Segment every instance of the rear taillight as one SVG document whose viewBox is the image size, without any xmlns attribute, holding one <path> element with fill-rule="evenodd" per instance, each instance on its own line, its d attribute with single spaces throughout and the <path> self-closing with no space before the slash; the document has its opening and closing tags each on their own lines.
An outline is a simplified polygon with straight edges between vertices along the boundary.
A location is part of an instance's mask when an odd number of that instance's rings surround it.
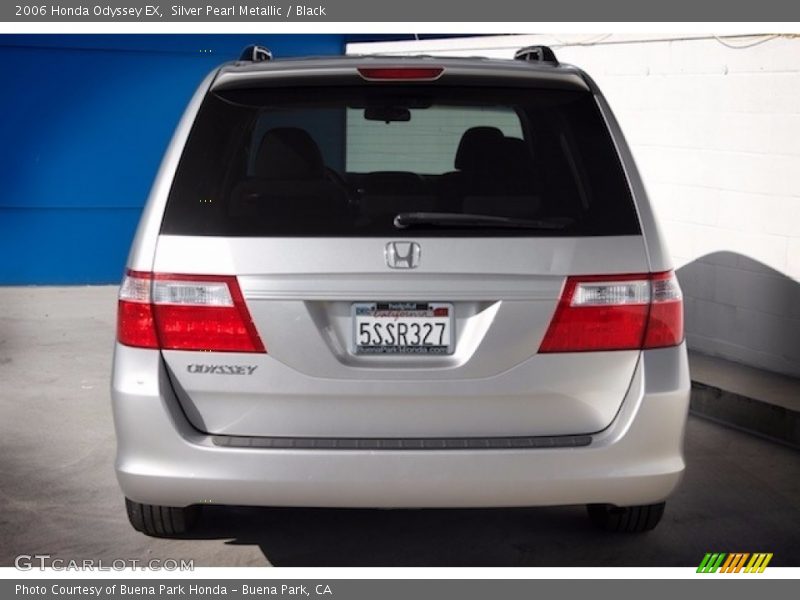
<svg viewBox="0 0 800 600">
<path fill-rule="evenodd" d="M 683 340 L 684 327 L 682 294 L 675 273 L 671 272 L 656 273 L 651 275 L 652 291 L 652 296 L 647 328 L 643 348 L 654 348 L 674 346 L 680 344 Z"/>
<path fill-rule="evenodd" d="M 203 351 L 265 352 L 265 348 L 254 326 L 235 276 L 178 275 L 127 271 L 120 290 L 118 317 L 118 341 L 125 345 L 138 347 Z"/>
<path fill-rule="evenodd" d="M 117 338 L 120 343 L 130 346 L 148 348 L 159 348 L 154 323 L 152 306 L 150 300 L 150 294 L 152 275 L 148 273 L 135 272 L 128 270 L 120 286 L 118 309 Z"/>
<path fill-rule="evenodd" d="M 675 274 L 671 271 L 662 273 L 604 276 L 572 276 L 567 279 L 552 320 L 539 349 L 541 353 L 639 349 L 674 346 L 680 344 L 683 338 L 683 313 L 681 292 Z"/>
</svg>

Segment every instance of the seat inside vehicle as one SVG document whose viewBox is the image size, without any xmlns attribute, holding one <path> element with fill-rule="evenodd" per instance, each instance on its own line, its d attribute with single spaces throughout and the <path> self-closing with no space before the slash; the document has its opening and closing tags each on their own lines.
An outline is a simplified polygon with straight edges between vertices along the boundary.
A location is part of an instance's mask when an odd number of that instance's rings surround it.
<svg viewBox="0 0 800 600">
<path fill-rule="evenodd" d="M 360 203 L 362 214 L 369 216 L 375 216 L 388 213 L 392 215 L 406 211 L 432 211 L 436 209 L 436 196 L 432 191 L 429 183 L 416 173 L 406 172 L 379 171 L 365 174 L 360 179 L 361 198 Z"/>
<path fill-rule="evenodd" d="M 466 130 L 460 140 L 454 161 L 455 171 L 443 174 L 439 185 L 442 208 L 448 211 L 514 217 L 532 217 L 536 215 L 541 203 L 537 193 L 536 170 L 530 146 L 524 139 L 506 136 L 497 127 L 477 126 Z"/>
<path fill-rule="evenodd" d="M 282 127 L 269 130 L 264 134 L 253 160 L 247 177 L 233 188 L 231 210 L 233 214 L 243 215 L 266 212 L 276 217 L 296 215 L 298 211 L 308 212 L 320 216 L 339 216 L 347 207 L 347 195 L 343 187 L 328 178 L 320 148 L 308 132 L 297 127 Z"/>
</svg>

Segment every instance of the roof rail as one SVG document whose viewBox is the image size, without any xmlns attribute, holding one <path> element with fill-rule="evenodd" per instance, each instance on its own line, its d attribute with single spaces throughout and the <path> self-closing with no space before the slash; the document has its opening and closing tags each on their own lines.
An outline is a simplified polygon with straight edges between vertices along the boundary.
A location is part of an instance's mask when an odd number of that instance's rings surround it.
<svg viewBox="0 0 800 600">
<path fill-rule="evenodd" d="M 535 46 L 529 46 L 521 48 L 515 53 L 514 58 L 516 60 L 550 63 L 558 66 L 559 63 L 553 50 L 549 46 L 539 45 Z"/>
<path fill-rule="evenodd" d="M 245 47 L 239 59 L 240 61 L 259 62 L 263 62 L 272 60 L 273 56 L 271 51 L 267 47 L 256 45 L 252 45 Z"/>
</svg>

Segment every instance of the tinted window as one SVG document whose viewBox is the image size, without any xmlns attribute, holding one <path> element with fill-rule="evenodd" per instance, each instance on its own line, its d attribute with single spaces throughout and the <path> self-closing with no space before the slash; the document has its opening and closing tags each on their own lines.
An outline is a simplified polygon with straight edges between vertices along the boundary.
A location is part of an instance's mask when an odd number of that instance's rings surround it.
<svg viewBox="0 0 800 600">
<path fill-rule="evenodd" d="M 628 186 L 611 140 L 593 97 L 589 93 L 553 90 L 368 85 L 351 87 L 238 90 L 209 94 L 202 105 L 177 170 L 161 231 L 168 234 L 238 236 L 397 236 L 394 218 L 401 212 L 457 213 L 556 222 L 562 229 L 542 230 L 475 227 L 471 225 L 415 227 L 413 236 L 626 235 L 640 232 Z"/>
<path fill-rule="evenodd" d="M 347 110 L 347 171 L 360 173 L 375 171 L 409 171 L 421 174 L 442 174 L 454 170 L 456 157 L 461 140 L 471 128 L 491 127 L 512 138 L 522 138 L 523 134 L 519 116 L 512 107 L 460 106 L 433 106 L 429 108 L 409 109 L 410 121 L 404 122 L 387 123 L 365 119 L 363 110 L 351 108 Z"/>
</svg>

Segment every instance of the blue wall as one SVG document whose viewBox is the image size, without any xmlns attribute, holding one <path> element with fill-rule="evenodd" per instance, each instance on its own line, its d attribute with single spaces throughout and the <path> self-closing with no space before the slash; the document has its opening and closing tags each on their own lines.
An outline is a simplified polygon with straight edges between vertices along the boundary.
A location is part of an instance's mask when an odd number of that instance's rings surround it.
<svg viewBox="0 0 800 600">
<path fill-rule="evenodd" d="M 343 53 L 344 35 L 3 35 L 0 39 L 0 67 L 3 79 L 0 100 L 0 284 L 43 284 L 118 283 L 134 230 L 163 153 L 185 105 L 202 78 L 219 63 L 238 57 L 244 46 L 256 42 L 269 46 L 277 57 Z"/>
</svg>

